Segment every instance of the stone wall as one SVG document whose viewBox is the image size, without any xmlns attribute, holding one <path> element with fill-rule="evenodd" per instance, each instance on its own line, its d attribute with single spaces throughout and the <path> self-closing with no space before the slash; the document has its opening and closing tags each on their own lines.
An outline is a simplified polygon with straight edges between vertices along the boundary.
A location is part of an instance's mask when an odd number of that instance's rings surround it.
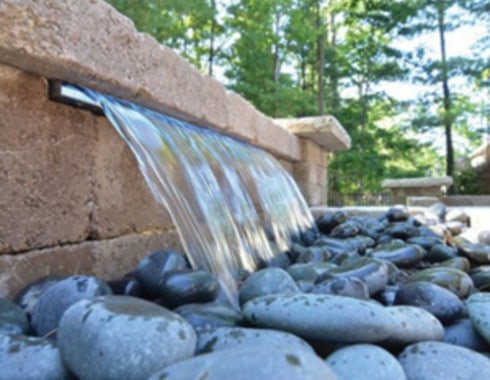
<svg viewBox="0 0 490 380">
<path fill-rule="evenodd" d="M 299 138 L 258 111 L 248 102 L 213 79 L 202 75 L 173 51 L 158 44 L 153 38 L 137 32 L 131 22 L 102 0 L 5 0 L 0 3 L 0 172 L 0 297 L 11 296 L 24 285 L 44 275 L 57 273 L 70 274 L 81 273 L 94 274 L 106 279 L 121 276 L 132 269 L 140 258 L 156 248 L 181 246 L 167 211 L 155 202 L 142 177 L 132 154 L 106 119 L 82 110 L 47 100 L 49 78 L 78 84 L 111 94 L 233 136 L 267 150 L 278 158 L 285 169 L 295 176 L 310 204 L 320 204 L 326 200 L 326 169 L 325 150 L 310 139 Z"/>
</svg>

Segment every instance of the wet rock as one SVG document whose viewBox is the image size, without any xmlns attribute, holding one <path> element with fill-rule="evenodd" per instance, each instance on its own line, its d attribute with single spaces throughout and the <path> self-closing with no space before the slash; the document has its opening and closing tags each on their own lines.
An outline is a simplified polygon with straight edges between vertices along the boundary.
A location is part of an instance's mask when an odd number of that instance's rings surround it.
<svg viewBox="0 0 490 380">
<path fill-rule="evenodd" d="M 139 280 L 131 276 L 127 276 L 118 280 L 108 281 L 108 284 L 114 294 L 119 295 L 125 295 L 142 298 L 145 294 L 143 286 Z"/>
<path fill-rule="evenodd" d="M 459 250 L 463 255 L 467 257 L 472 261 L 479 264 L 490 264 L 490 246 L 485 244 L 479 244 L 465 243 L 459 246 Z"/>
<path fill-rule="evenodd" d="M 466 318 L 455 321 L 453 324 L 446 327 L 445 330 L 444 340 L 445 342 L 477 351 L 487 351 L 489 347 L 483 338 L 476 332 L 470 319 Z"/>
<path fill-rule="evenodd" d="M 391 222 L 395 222 L 406 221 L 409 217 L 410 215 L 407 207 L 399 205 L 400 206 L 395 206 L 390 208 L 386 213 L 386 218 Z"/>
<path fill-rule="evenodd" d="M 383 245 L 369 253 L 369 256 L 378 259 L 389 261 L 395 264 L 397 267 L 402 268 L 410 267 L 417 264 L 423 259 L 427 252 L 420 246 L 415 245 L 387 244 L 388 245 Z"/>
<path fill-rule="evenodd" d="M 344 239 L 353 237 L 357 236 L 359 232 L 359 228 L 356 223 L 354 223 L 350 221 L 347 221 L 337 226 L 330 232 L 329 236 L 330 236 L 334 238 L 339 238 Z"/>
<path fill-rule="evenodd" d="M 256 298 L 246 303 L 243 308 L 243 315 L 252 325 L 287 331 L 307 339 L 320 340 L 332 342 L 374 342 L 387 338 L 392 332 L 394 320 L 385 308 L 374 303 L 353 298 L 333 295 L 300 294 L 298 295 L 273 295 Z"/>
<path fill-rule="evenodd" d="M 395 304 L 400 305 L 408 305 L 420 307 L 437 317 L 442 323 L 448 323 L 460 317 L 464 309 L 464 304 L 455 294 L 444 288 L 429 282 L 420 281 L 402 285 L 396 294 L 395 300 Z"/>
<path fill-rule="evenodd" d="M 395 302 L 395 300 L 396 294 L 400 286 L 396 285 L 388 285 L 384 290 L 374 295 L 373 299 L 377 300 L 378 301 L 382 304 L 386 306 L 393 306 Z"/>
<path fill-rule="evenodd" d="M 369 294 L 372 295 L 384 289 L 388 282 L 389 276 L 387 265 L 381 261 L 363 257 L 359 257 L 344 261 L 339 267 L 333 269 L 325 275 L 319 276 L 318 281 L 320 282 L 332 275 L 345 278 L 352 277 L 358 278 L 364 282 L 368 288 Z"/>
<path fill-rule="evenodd" d="M 284 252 L 279 252 L 281 253 L 275 254 L 273 258 L 267 261 L 266 266 L 266 267 L 271 268 L 280 268 L 284 269 L 288 268 L 291 264 L 291 262 L 290 258 L 288 254 Z"/>
<path fill-rule="evenodd" d="M 441 243 L 439 243 L 432 246 L 426 257 L 424 258 L 430 262 L 440 262 L 448 260 L 454 258 L 458 257 L 458 252 L 456 248 L 448 246 Z"/>
<path fill-rule="evenodd" d="M 490 289 L 490 265 L 485 265 L 474 268 L 469 273 L 474 283 L 474 286 L 481 291 L 489 291 Z"/>
<path fill-rule="evenodd" d="M 298 293 L 300 292 L 296 284 L 290 275 L 284 270 L 277 268 L 267 268 L 254 273 L 247 278 L 240 288 L 239 293 L 239 301 L 241 306 L 246 302 L 254 298 L 270 294 L 293 293 Z"/>
<path fill-rule="evenodd" d="M 296 258 L 296 263 L 320 263 L 328 261 L 331 256 L 331 254 L 327 247 L 317 247 L 313 246 L 306 249 L 298 255 L 297 260 Z"/>
<path fill-rule="evenodd" d="M 264 347 L 256 346 L 247 346 L 214 352 L 181 361 L 157 372 L 147 380 L 172 380 L 195 379 L 217 380 L 228 379 L 244 380 L 249 379 L 277 379 L 300 380 L 336 380 L 335 376 L 326 363 L 317 356 L 307 350 L 287 347 L 280 348 L 268 346 Z"/>
<path fill-rule="evenodd" d="M 482 244 L 490 245 L 490 230 L 482 230 L 478 235 L 478 242 Z"/>
<path fill-rule="evenodd" d="M 367 285 L 362 281 L 357 278 L 353 277 L 347 277 L 345 278 L 341 277 L 339 278 L 334 278 L 325 280 L 315 285 L 311 292 L 311 293 L 316 294 L 325 294 L 338 295 L 356 298 L 365 300 L 369 299 L 369 291 Z"/>
<path fill-rule="evenodd" d="M 50 275 L 41 278 L 23 288 L 15 297 L 14 301 L 30 315 L 32 312 L 39 298 L 44 291 L 50 287 L 55 284 L 60 280 L 66 278 L 66 276 Z"/>
<path fill-rule="evenodd" d="M 442 241 L 439 237 L 427 236 L 418 236 L 410 238 L 406 242 L 409 244 L 413 244 L 418 245 L 425 249 L 428 253 L 431 250 L 434 245 L 439 244 L 445 246 Z"/>
<path fill-rule="evenodd" d="M 349 240 L 340 239 L 328 237 L 322 237 L 315 241 L 314 246 L 324 247 L 329 250 L 332 255 L 332 257 L 336 257 L 344 254 L 348 256 L 357 253 L 357 247 L 352 245 Z"/>
<path fill-rule="evenodd" d="M 63 380 L 68 379 L 68 374 L 62 362 L 60 354 L 57 347 L 51 341 L 36 337 L 29 337 L 22 335 L 4 333 L 0 332 L 0 379 L 7 380 Z"/>
<path fill-rule="evenodd" d="M 177 270 L 182 270 L 189 269 L 185 259 L 182 255 L 175 251 L 169 250 L 159 250 L 143 258 L 139 263 L 136 269 L 135 274 L 136 278 L 141 282 L 146 292 L 151 295 L 158 296 L 159 287 L 163 276 L 166 272 Z"/>
<path fill-rule="evenodd" d="M 449 259 L 439 263 L 432 266 L 434 268 L 440 267 L 453 268 L 460 270 L 466 273 L 470 272 L 471 264 L 467 258 L 463 257 L 454 257 L 456 258 Z"/>
<path fill-rule="evenodd" d="M 194 327 L 197 332 L 207 331 L 221 327 L 232 327 L 241 325 L 243 321 L 240 313 L 231 308 L 224 305 L 212 303 L 205 304 L 190 304 L 184 305 L 172 311 L 178 314 Z"/>
<path fill-rule="evenodd" d="M 323 233 L 327 235 L 331 232 L 334 228 L 347 220 L 347 214 L 343 211 L 338 211 L 333 213 L 327 213 L 323 215 L 316 220 L 316 224 L 319 230 Z"/>
<path fill-rule="evenodd" d="M 395 223 L 391 223 L 384 231 L 385 234 L 388 234 L 397 239 L 407 240 L 408 239 L 420 235 L 419 229 L 406 222 L 397 222 Z"/>
<path fill-rule="evenodd" d="M 28 318 L 26 312 L 14 303 L 8 300 L 0 298 L 0 331 L 4 332 L 8 332 L 18 334 L 25 334 L 29 332 L 30 328 Z"/>
<path fill-rule="evenodd" d="M 86 276 L 72 276 L 58 282 L 50 287 L 42 293 L 32 313 L 31 324 L 38 336 L 42 336 L 55 331 L 63 314 L 70 306 L 83 299 L 91 298 L 102 295 L 107 295 L 112 293 L 108 285 L 104 282 L 94 277 Z"/>
<path fill-rule="evenodd" d="M 490 378 L 490 360 L 484 356 L 473 351 L 465 348 L 441 342 L 422 342 L 406 347 L 404 351 L 399 355 L 399 361 L 405 372 L 407 380 L 434 380 L 455 379 L 464 380 L 485 379 Z"/>
<path fill-rule="evenodd" d="M 332 263 L 309 263 L 305 264 L 293 264 L 286 270 L 295 281 L 307 281 L 313 283 L 317 281 L 318 277 L 326 273 L 333 268 L 337 267 L 337 265 Z"/>
<path fill-rule="evenodd" d="M 73 373 L 82 379 L 101 380 L 144 380 L 160 368 L 193 355 L 197 339 L 194 331 L 188 323 L 177 315 L 153 303 L 127 296 L 106 296 L 80 301 L 68 309 L 61 319 L 58 336 L 58 344 L 64 361 Z"/>
<path fill-rule="evenodd" d="M 403 370 L 397 359 L 384 349 L 375 345 L 365 344 L 358 344 L 345 347 L 337 350 L 328 357 L 326 361 L 339 380 L 370 380 L 374 379 L 379 380 L 405 380 L 406 378 Z"/>
<path fill-rule="evenodd" d="M 438 267 L 423 270 L 415 273 L 410 276 L 408 280 L 410 282 L 425 281 L 433 283 L 448 289 L 462 299 L 466 298 L 474 288 L 473 283 L 470 276 L 462 271 L 454 268 Z"/>
<path fill-rule="evenodd" d="M 262 347 L 267 346 L 282 348 L 286 347 L 296 349 L 303 349 L 308 350 L 313 353 L 311 346 L 302 339 L 292 334 L 276 330 L 233 327 L 223 327 L 211 331 L 200 333 L 198 337 L 197 353 L 205 353 L 214 351 L 225 350 L 238 347 L 251 346 L 258 346 Z"/>
<path fill-rule="evenodd" d="M 468 312 L 471 320 L 476 331 L 490 344 L 490 293 L 482 293 L 474 293 L 467 301 Z"/>
<path fill-rule="evenodd" d="M 439 202 L 434 204 L 427 209 L 426 213 L 427 215 L 436 217 L 439 222 L 444 222 L 447 212 L 447 208 L 444 204 Z"/>
<path fill-rule="evenodd" d="M 194 271 L 170 271 L 163 274 L 158 290 L 158 294 L 164 305 L 168 307 L 173 308 L 189 303 L 205 303 L 213 301 L 217 296 L 220 286 L 218 281 L 214 275 L 207 271 L 200 270 Z"/>
</svg>

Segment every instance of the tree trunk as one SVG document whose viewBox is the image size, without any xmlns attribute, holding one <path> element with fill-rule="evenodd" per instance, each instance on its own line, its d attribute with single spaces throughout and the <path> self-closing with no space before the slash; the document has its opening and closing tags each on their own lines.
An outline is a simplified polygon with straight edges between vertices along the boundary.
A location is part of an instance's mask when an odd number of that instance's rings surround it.
<svg viewBox="0 0 490 380">
<path fill-rule="evenodd" d="M 335 14 L 333 10 L 330 11 L 329 29 L 329 33 L 328 33 L 330 37 L 329 44 L 332 53 L 331 56 L 331 69 L 329 75 L 330 93 L 330 97 L 329 112 L 336 116 L 340 103 L 339 99 L 338 82 L 337 57 L 336 33 L 335 20 Z"/>
<path fill-rule="evenodd" d="M 317 10 L 316 24 L 318 36 L 317 39 L 317 74 L 318 84 L 318 111 L 319 115 L 324 115 L 324 103 L 325 89 L 324 78 L 325 56 L 325 24 L 321 15 L 321 0 L 317 2 Z"/>
<path fill-rule="evenodd" d="M 444 106 L 443 123 L 445 128 L 446 144 L 446 174 L 449 176 L 454 176 L 454 154 L 452 140 L 452 126 L 451 105 L 451 101 L 448 80 L 448 70 L 446 53 L 445 34 L 445 13 L 444 0 L 438 0 L 437 3 L 438 27 L 441 59 L 441 72 L 443 96 L 443 108 Z M 455 188 L 451 187 L 449 193 L 453 192 Z"/>
<path fill-rule="evenodd" d="M 211 4 L 213 11 L 213 16 L 211 21 L 210 40 L 209 54 L 208 63 L 208 74 L 211 78 L 213 75 L 213 70 L 215 55 L 215 48 L 214 44 L 215 40 L 216 24 L 216 15 L 217 11 L 216 6 L 216 2 L 215 0 L 211 0 Z"/>
</svg>

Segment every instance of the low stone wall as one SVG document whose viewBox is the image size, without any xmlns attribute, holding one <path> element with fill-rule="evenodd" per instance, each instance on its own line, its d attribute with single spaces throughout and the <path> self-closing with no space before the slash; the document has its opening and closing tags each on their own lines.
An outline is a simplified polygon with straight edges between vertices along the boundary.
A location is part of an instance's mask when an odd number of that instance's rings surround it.
<svg viewBox="0 0 490 380">
<path fill-rule="evenodd" d="M 300 181 L 300 186 L 311 204 L 323 204 L 326 194 L 326 171 L 325 148 L 308 138 L 299 138 L 258 111 L 245 100 L 213 79 L 202 75 L 173 51 L 158 44 L 153 38 L 137 32 L 131 22 L 102 0 L 66 0 L 4 0 L 0 4 L 0 173 L 0 297 L 11 296 L 25 284 L 47 274 L 60 273 L 68 274 L 81 273 L 95 274 L 105 279 L 121 276 L 134 267 L 139 258 L 156 248 L 180 246 L 168 212 L 153 199 L 130 151 L 106 119 L 87 112 L 48 100 L 48 78 L 75 83 L 108 93 L 233 136 L 267 150 L 278 158 L 283 166 Z"/>
</svg>

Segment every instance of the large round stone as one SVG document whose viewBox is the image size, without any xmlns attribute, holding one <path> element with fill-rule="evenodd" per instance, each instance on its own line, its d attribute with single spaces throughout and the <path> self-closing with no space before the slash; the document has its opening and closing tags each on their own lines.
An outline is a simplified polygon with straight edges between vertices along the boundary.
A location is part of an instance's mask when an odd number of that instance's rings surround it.
<svg viewBox="0 0 490 380">
<path fill-rule="evenodd" d="M 0 331 L 10 332 L 12 333 L 23 334 L 27 333 L 30 328 L 28 318 L 26 312 L 14 303 L 5 299 L 0 299 Z"/>
<path fill-rule="evenodd" d="M 191 324 L 195 331 L 200 333 L 204 331 L 208 331 L 220 327 L 232 327 L 241 325 L 243 321 L 241 314 L 235 310 L 225 305 L 213 303 L 207 303 L 205 304 L 186 304 L 174 310 L 174 312 L 178 314 L 188 322 Z"/>
<path fill-rule="evenodd" d="M 275 330 L 237 327 L 223 327 L 210 331 L 200 333 L 198 337 L 197 352 L 203 353 L 228 349 L 237 347 L 252 346 L 258 346 L 262 347 L 267 346 L 295 348 L 301 348 L 313 352 L 311 346 L 302 339 L 292 334 Z"/>
<path fill-rule="evenodd" d="M 367 285 L 361 280 L 355 277 L 335 277 L 337 278 L 328 279 L 317 284 L 311 291 L 311 293 L 318 294 L 326 294 L 339 295 L 351 297 L 365 300 L 369 299 L 369 291 Z"/>
<path fill-rule="evenodd" d="M 472 350 L 479 351 L 487 351 L 489 348 L 489 346 L 485 340 L 476 332 L 470 319 L 468 318 L 464 318 L 456 321 L 445 329 L 444 341 L 451 344 L 461 346 Z"/>
<path fill-rule="evenodd" d="M 252 325 L 287 331 L 307 339 L 334 342 L 375 342 L 385 339 L 392 333 L 394 320 L 385 308 L 374 303 L 353 298 L 333 295 L 301 294 L 297 295 L 273 295 L 256 298 L 246 303 L 243 308 L 243 315 Z"/>
<path fill-rule="evenodd" d="M 416 245 L 394 244 L 388 244 L 380 247 L 370 252 L 369 254 L 372 258 L 389 261 L 401 268 L 411 267 L 419 262 L 425 257 L 426 251 L 420 246 Z"/>
<path fill-rule="evenodd" d="M 63 380 L 68 379 L 68 374 L 62 362 L 60 354 L 57 347 L 51 342 L 41 338 L 35 337 L 28 337 L 23 335 L 2 333 L 0 331 L 0 379 L 5 380 Z"/>
<path fill-rule="evenodd" d="M 72 371 L 82 380 L 146 380 L 152 373 L 165 366 L 193 355 L 197 338 L 191 326 L 179 316 L 158 305 L 136 298 L 125 296 L 106 296 L 80 301 L 68 309 L 61 319 L 58 335 L 58 344 L 64 361 Z"/>
<path fill-rule="evenodd" d="M 301 348 L 284 347 L 280 348 L 269 346 L 264 347 L 258 346 L 245 346 L 197 356 L 193 358 L 181 361 L 159 371 L 147 380 L 176 380 L 193 379 L 220 380 L 227 379 L 240 380 L 263 379 L 312 380 L 336 380 L 335 376 L 327 364 L 312 352 Z"/>
<path fill-rule="evenodd" d="M 289 274 L 281 268 L 267 268 L 254 273 L 249 276 L 240 287 L 239 294 L 239 301 L 241 306 L 246 302 L 254 298 L 271 294 L 296 293 L 300 293 L 298 286 Z"/>
<path fill-rule="evenodd" d="M 49 275 L 41 278 L 29 284 L 25 287 L 19 291 L 19 292 L 15 297 L 14 301 L 30 315 L 31 314 L 41 295 L 44 291 L 66 277 L 66 276 L 53 275 Z"/>
<path fill-rule="evenodd" d="M 455 294 L 444 288 L 432 283 L 421 281 L 402 285 L 396 294 L 395 300 L 395 304 L 400 305 L 408 305 L 420 307 L 431 313 L 444 323 L 448 323 L 460 317 L 464 309 L 464 304 Z"/>
<path fill-rule="evenodd" d="M 366 344 L 359 344 L 338 349 L 325 360 L 339 380 L 399 380 L 405 380 L 406 378 L 403 370 L 397 359 L 384 349 L 374 345 Z"/>
<path fill-rule="evenodd" d="M 469 315 L 474 327 L 479 334 L 490 344 L 490 293 L 485 293 L 475 293 L 468 299 L 467 304 Z"/>
<path fill-rule="evenodd" d="M 461 347 L 441 342 L 422 342 L 406 347 L 404 351 L 399 355 L 399 360 L 406 374 L 407 380 L 437 380 L 454 379 L 463 380 L 490 379 L 490 360 L 484 356 L 471 350 Z"/>
<path fill-rule="evenodd" d="M 113 293 L 108 285 L 104 282 L 94 277 L 84 276 L 73 276 L 58 282 L 44 291 L 41 295 L 33 310 L 31 322 L 34 329 L 39 336 L 43 336 L 54 331 L 57 328 L 62 315 L 69 307 L 80 300 Z"/>
<path fill-rule="evenodd" d="M 466 298 L 474 288 L 473 282 L 470 276 L 466 273 L 458 269 L 446 267 L 434 267 L 417 272 L 411 275 L 408 280 L 409 282 L 424 281 L 430 282 L 436 284 L 445 288 L 457 295 L 460 298 Z"/>
</svg>

